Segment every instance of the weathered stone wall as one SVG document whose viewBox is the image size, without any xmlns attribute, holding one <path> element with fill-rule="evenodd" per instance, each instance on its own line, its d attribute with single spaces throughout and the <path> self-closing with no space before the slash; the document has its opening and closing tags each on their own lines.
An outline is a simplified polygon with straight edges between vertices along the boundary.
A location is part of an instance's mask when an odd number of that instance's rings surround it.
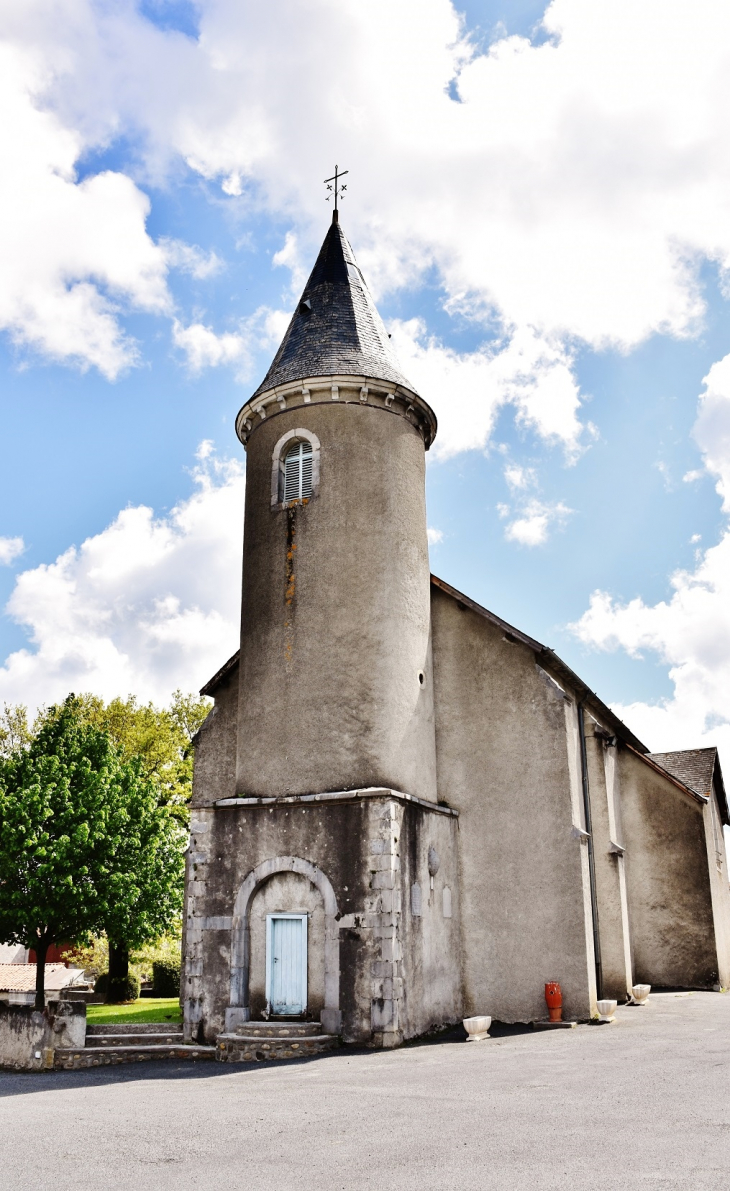
<svg viewBox="0 0 730 1191">
<path fill-rule="evenodd" d="M 459 902 L 456 845 L 457 820 L 449 813 L 397 798 L 385 789 L 381 795 L 320 804 L 295 801 L 269 806 L 236 805 L 195 811 L 192 826 L 188 891 L 184 985 L 185 1032 L 188 1039 L 211 1041 L 224 1030 L 231 1001 L 231 970 L 237 929 L 236 898 L 247 877 L 261 865 L 292 856 L 318 869 L 331 885 L 336 901 L 340 1023 L 336 1029 L 347 1041 L 386 1046 L 458 1019 L 461 1013 Z M 332 1030 L 332 1020 L 326 1017 L 326 921 L 321 891 L 300 872 L 274 871 L 254 888 L 249 906 L 250 966 L 246 1015 L 259 1020 L 265 1013 L 265 914 L 278 911 L 308 913 L 308 1015 Z M 428 869 L 429 849 L 439 856 L 432 892 Z M 421 897 L 414 904 L 413 885 L 418 883 Z"/>
<path fill-rule="evenodd" d="M 439 797 L 460 811 L 459 854 L 465 1012 L 488 1014 L 503 1021 L 528 1021 L 545 1017 L 544 983 L 555 979 L 561 983 L 566 1016 L 589 1017 L 596 1000 L 586 850 L 573 830 L 579 805 L 577 760 L 569 758 L 564 695 L 536 666 L 534 651 L 518 641 L 506 639 L 503 630 L 434 586 L 432 590 L 432 619 Z"/>
<path fill-rule="evenodd" d="M 242 608 L 237 793 L 268 796 L 373 787 L 391 788 L 436 801 L 432 684 L 429 659 L 429 577 L 424 488 L 425 462 L 422 434 L 404 418 L 363 402 L 342 384 L 338 400 L 284 410 L 255 425 L 248 442 Z M 272 453 L 280 437 L 302 426 L 321 443 L 319 488 L 309 502 L 286 508 L 271 506 Z"/>
<path fill-rule="evenodd" d="M 224 1030 L 226 1008 L 230 1005 L 232 934 L 235 900 L 246 877 L 257 865 L 277 857 L 299 857 L 320 869 L 333 887 L 339 913 L 344 917 L 363 910 L 368 883 L 367 852 L 368 802 L 364 800 L 340 804 L 278 804 L 274 806 L 231 806 L 195 811 L 191 827 L 186 913 L 186 963 L 184 983 L 186 1037 L 211 1041 Z M 341 961 L 340 1006 L 348 1017 L 348 1028 L 358 1038 L 370 1033 L 370 1001 L 368 996 L 366 1013 L 360 1014 L 360 1000 L 357 994 L 358 963 L 350 964 L 346 959 L 354 945 L 346 930 L 340 931 Z M 296 911 L 299 906 L 283 904 L 277 909 Z M 252 956 L 253 965 L 261 962 Z"/>
<path fill-rule="evenodd" d="M 284 911 L 292 913 L 306 913 L 308 918 L 307 931 L 307 1012 L 317 1021 L 324 1006 L 325 938 L 325 914 L 322 894 L 305 876 L 290 872 L 281 872 L 273 875 L 259 887 L 252 900 L 250 911 L 251 953 L 250 986 L 250 1011 L 252 1020 L 260 1020 L 266 1011 L 266 914 Z"/>
<path fill-rule="evenodd" d="M 627 890 L 635 982 L 663 986 L 713 988 L 719 979 L 704 821 L 703 807 L 633 753 L 623 749 L 619 753 L 622 816 L 625 829 Z"/>
<path fill-rule="evenodd" d="M 49 1002 L 43 1012 L 36 1011 L 32 1005 L 11 1004 L 3 1000 L 0 1004 L 0 1066 L 25 1070 L 40 1070 L 53 1068 L 54 1052 L 57 1047 L 72 1047 L 79 1048 L 85 1046 L 86 1026 L 86 1004 L 82 1001 L 57 1000 Z"/>
</svg>

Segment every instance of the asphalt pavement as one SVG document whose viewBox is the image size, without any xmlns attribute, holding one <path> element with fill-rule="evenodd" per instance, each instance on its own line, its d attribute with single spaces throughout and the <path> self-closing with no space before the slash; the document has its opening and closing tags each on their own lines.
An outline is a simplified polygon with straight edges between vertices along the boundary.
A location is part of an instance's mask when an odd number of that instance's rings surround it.
<svg viewBox="0 0 730 1191">
<path fill-rule="evenodd" d="M 101 1187 L 122 1191 L 273 1191 L 379 1189 L 486 1191 L 628 1189 L 715 1191 L 730 1187 L 730 994 L 653 994 L 647 1007 L 620 1007 L 615 1024 L 546 1033 L 500 1031 L 489 1041 L 469 1043 L 454 1039 L 407 1046 L 392 1052 L 341 1051 L 320 1058 L 276 1064 L 152 1063 L 88 1071 L 0 1075 L 0 1186 L 3 1191 L 100 1191 Z"/>
</svg>

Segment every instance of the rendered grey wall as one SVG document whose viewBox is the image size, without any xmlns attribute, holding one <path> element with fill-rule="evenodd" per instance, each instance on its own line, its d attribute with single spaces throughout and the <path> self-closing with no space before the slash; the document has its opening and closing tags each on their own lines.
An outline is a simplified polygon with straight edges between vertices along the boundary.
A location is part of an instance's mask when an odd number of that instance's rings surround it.
<svg viewBox="0 0 730 1191">
<path fill-rule="evenodd" d="M 616 749 L 594 734 L 595 720 L 586 712 L 585 719 L 586 751 L 591 809 L 594 863 L 595 867 L 602 977 L 601 996 L 624 1002 L 631 993 L 632 977 L 628 912 L 623 869 L 625 862 L 620 853 L 611 850 L 612 845 L 623 845 L 623 834 L 615 812 L 614 791 L 608 788 L 607 772 L 616 773 Z"/>
<path fill-rule="evenodd" d="M 360 403 L 340 401 L 301 407 L 271 416 L 254 428 L 248 444 L 243 576 L 237 790 L 248 795 L 276 795 L 381 786 L 436 800 L 432 686 L 429 662 L 429 578 L 424 485 L 424 445 L 420 433 L 402 417 Z M 319 495 L 289 510 L 271 509 L 272 452 L 279 437 L 300 426 L 317 435 L 321 444 Z"/>
<path fill-rule="evenodd" d="M 460 899 L 458 864 L 458 844 L 459 824 L 456 818 L 433 813 L 419 806 L 407 805 L 403 809 L 400 827 L 399 852 L 401 873 L 402 913 L 398 922 L 398 933 L 403 975 L 403 989 L 400 1026 L 405 1039 L 457 1022 L 463 1016 Z M 439 858 L 439 868 L 433 879 L 433 890 L 428 868 L 428 854 L 432 847 Z M 421 900 L 420 915 L 413 914 L 413 885 L 418 884 Z M 444 915 L 444 890 L 450 895 L 450 918 Z"/>
<path fill-rule="evenodd" d="M 725 988 L 730 987 L 730 888 L 728 882 L 728 865 L 725 840 L 719 806 L 717 791 L 713 789 L 711 799 L 704 811 L 706 845 L 710 878 L 718 969 L 720 984 Z"/>
<path fill-rule="evenodd" d="M 718 973 L 703 808 L 635 755 L 623 749 L 619 754 L 621 781 L 621 803 L 626 845 L 626 872 L 635 982 L 662 986 L 712 988 L 718 981 Z"/>
<path fill-rule="evenodd" d="M 216 690 L 214 705 L 196 736 L 194 751 L 194 776 L 192 806 L 212 805 L 217 799 L 235 796 L 236 747 L 238 696 L 238 667 L 236 666 Z"/>
<path fill-rule="evenodd" d="M 544 984 L 555 979 L 562 985 L 566 1015 L 582 1018 L 590 1015 L 585 893 L 580 843 L 572 834 L 571 790 L 563 696 L 539 674 L 530 648 L 504 640 L 501 630 L 438 589 L 432 588 L 432 619 L 439 797 L 461 812 L 458 837 L 460 858 L 462 946 L 466 1013 L 484 1013 L 505 1021 L 528 1021 L 545 1017 Z"/>
</svg>

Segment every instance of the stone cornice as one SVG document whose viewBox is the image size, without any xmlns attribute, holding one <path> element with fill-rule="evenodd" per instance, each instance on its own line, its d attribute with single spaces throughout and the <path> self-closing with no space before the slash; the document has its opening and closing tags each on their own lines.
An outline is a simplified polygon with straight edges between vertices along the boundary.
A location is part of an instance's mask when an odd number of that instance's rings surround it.
<svg viewBox="0 0 730 1191">
<path fill-rule="evenodd" d="M 348 791 L 336 791 L 313 794 L 272 797 L 234 797 L 217 800 L 213 805 L 218 808 L 240 806 L 251 808 L 260 807 L 270 808 L 278 805 L 357 802 L 364 799 L 381 798 L 392 798 L 398 801 L 419 805 L 430 812 L 458 818 L 459 811 L 442 804 L 432 802 L 391 788 L 370 787 Z"/>
<path fill-rule="evenodd" d="M 429 405 L 418 395 L 401 385 L 393 385 L 361 376 L 332 376 L 311 377 L 275 387 L 252 398 L 242 407 L 236 419 L 236 434 L 245 447 L 254 429 L 264 420 L 287 410 L 318 404 L 366 405 L 406 419 L 421 432 L 427 451 L 435 438 L 437 427 L 437 420 Z"/>
</svg>

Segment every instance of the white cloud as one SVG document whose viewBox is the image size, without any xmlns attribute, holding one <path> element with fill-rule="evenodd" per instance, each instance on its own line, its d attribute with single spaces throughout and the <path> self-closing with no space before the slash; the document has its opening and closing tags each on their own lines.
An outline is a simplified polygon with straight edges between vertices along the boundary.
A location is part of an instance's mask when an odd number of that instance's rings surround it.
<svg viewBox="0 0 730 1191">
<path fill-rule="evenodd" d="M 156 313 L 166 312 L 170 306 L 163 253 L 146 234 L 145 223 L 149 208 L 148 198 L 123 174 L 105 171 L 79 181 L 74 168 L 84 145 L 81 137 L 42 104 L 48 87 L 49 66 L 39 55 L 0 43 L 0 154 L 4 163 L 0 188 L 0 324 L 18 344 L 29 346 L 47 357 L 87 367 L 92 364 L 111 380 L 137 359 L 136 345 L 123 334 L 117 314 L 125 306 Z"/>
<path fill-rule="evenodd" d="M 183 326 L 177 318 L 173 320 L 172 334 L 174 343 L 185 355 L 187 365 L 191 372 L 199 374 L 204 368 L 237 364 L 238 380 L 247 379 L 250 375 L 254 353 L 257 349 L 268 348 L 273 351 L 282 337 L 291 316 L 287 312 L 261 307 L 250 318 L 241 320 L 238 331 L 216 332 L 210 327 L 198 322 Z"/>
<path fill-rule="evenodd" d="M 656 704 L 636 703 L 615 708 L 654 751 L 721 743 L 727 756 L 730 751 L 730 528 L 726 528 L 718 544 L 699 554 L 695 571 L 679 571 L 671 577 L 672 597 L 649 606 L 639 596 L 622 605 L 606 592 L 594 592 L 588 609 L 572 629 L 584 643 L 602 650 L 624 649 L 630 656 L 641 657 L 648 651 L 669 667 L 669 676 L 674 685 L 673 696 Z M 694 435 L 703 452 L 706 469 L 715 476 L 725 510 L 730 513 L 730 355 L 713 366 L 705 380 Z M 690 540 L 697 543 L 701 536 L 696 534 Z"/>
<path fill-rule="evenodd" d="M 173 343 L 185 353 L 188 367 L 194 373 L 198 373 L 205 368 L 240 362 L 249 363 L 248 343 L 244 335 L 232 332 L 215 333 L 211 328 L 200 323 L 193 323 L 185 327 L 177 319 L 173 322 Z"/>
<path fill-rule="evenodd" d="M 578 420 L 579 391 L 571 370 L 571 357 L 563 347 L 547 343 L 529 329 L 516 330 L 507 341 L 480 351 L 459 353 L 427 335 L 424 323 L 418 319 L 391 323 L 393 342 L 405 373 L 438 415 L 439 429 L 433 450 L 436 458 L 446 458 L 464 450 L 487 445 L 499 410 L 505 404 L 514 405 L 517 421 L 549 442 L 559 442 L 571 459 L 579 453 L 581 426 Z"/>
<path fill-rule="evenodd" d="M 167 265 L 189 274 L 198 279 L 205 279 L 218 273 L 224 268 L 224 263 L 213 250 L 206 253 L 198 247 L 173 238 L 162 237 L 159 241 L 159 245 L 163 253 Z"/>
<path fill-rule="evenodd" d="M 693 334 L 703 315 L 698 268 L 705 257 L 730 267 L 730 225 L 725 214 L 730 172 L 728 37 L 730 9 L 712 0 L 695 0 L 689 22 L 685 0 L 665 0 L 659 21 L 649 0 L 554 0 L 545 14 L 546 42 L 504 36 L 484 54 L 463 37 L 459 16 L 449 0 L 337 0 L 256 4 L 251 0 L 199 0 L 200 39 L 156 29 L 131 2 L 99 6 L 88 0 L 25 0 L 2 13 L 13 68 L 24 62 L 18 92 L 24 120 L 4 119 L 3 130 L 22 165 L 10 171 L 19 227 L 42 227 L 41 212 L 51 215 L 36 255 L 26 233 L 21 243 L 44 262 L 40 288 L 28 286 L 6 309 L 16 311 L 14 333 L 53 356 L 96 363 L 112 376 L 135 357 L 117 324 L 116 294 L 149 310 L 164 307 L 165 251 L 145 237 L 145 197 L 121 174 L 103 175 L 78 184 L 71 174 L 79 150 L 130 135 L 151 181 L 164 186 L 183 160 L 245 213 L 263 207 L 294 225 L 275 261 L 299 272 L 322 238 L 322 162 L 345 140 L 352 185 L 342 215 L 374 290 L 411 283 L 434 265 L 443 282 L 448 308 L 474 318 L 495 317 L 504 337 L 491 362 L 491 386 L 475 382 L 453 419 L 442 409 L 442 454 L 484 445 L 491 429 L 499 386 L 518 385 L 517 415 L 542 433 L 575 444 L 577 408 L 570 344 L 629 348 L 653 333 Z M 468 382 L 487 367 L 481 352 L 471 365 L 463 356 L 440 361 Z M 94 251 L 78 249 L 78 228 L 91 227 Z M 527 354 L 523 380 L 514 381 L 519 353 Z M 202 363 L 221 354 L 209 346 L 196 356 Z M 448 86 L 455 78 L 461 103 L 449 98 Z"/>
<path fill-rule="evenodd" d="M 436 545 L 443 541 L 444 534 L 440 529 L 432 527 L 428 527 L 427 532 L 428 541 L 429 545 Z"/>
<path fill-rule="evenodd" d="M 0 565 L 10 565 L 24 551 L 25 547 L 24 541 L 22 537 L 0 537 Z"/>
<path fill-rule="evenodd" d="M 536 482 L 535 470 L 515 463 L 510 463 L 505 467 L 504 472 L 505 480 L 512 491 L 521 491 L 534 486 Z"/>
<path fill-rule="evenodd" d="M 505 537 L 524 546 L 535 546 L 544 544 L 547 540 L 550 529 L 554 526 L 562 526 L 572 511 L 561 502 L 550 504 L 534 499 L 526 502 L 519 515 L 509 522 L 505 529 Z M 498 509 L 503 517 L 509 516 L 509 508 L 503 505 Z"/>
<path fill-rule="evenodd" d="M 55 561 L 19 573 L 6 611 L 30 636 L 30 646 L 12 653 L 0 669 L 0 701 L 27 703 L 31 707 L 61 699 L 70 691 L 91 691 L 107 698 L 132 692 L 143 698 L 165 703 L 175 688 L 197 690 L 238 646 L 244 479 L 241 465 L 234 461 L 217 461 L 206 442 L 199 453 L 201 460 L 193 473 L 196 491 L 161 518 L 144 506 L 126 508 L 105 530 L 61 554 Z"/>
</svg>

